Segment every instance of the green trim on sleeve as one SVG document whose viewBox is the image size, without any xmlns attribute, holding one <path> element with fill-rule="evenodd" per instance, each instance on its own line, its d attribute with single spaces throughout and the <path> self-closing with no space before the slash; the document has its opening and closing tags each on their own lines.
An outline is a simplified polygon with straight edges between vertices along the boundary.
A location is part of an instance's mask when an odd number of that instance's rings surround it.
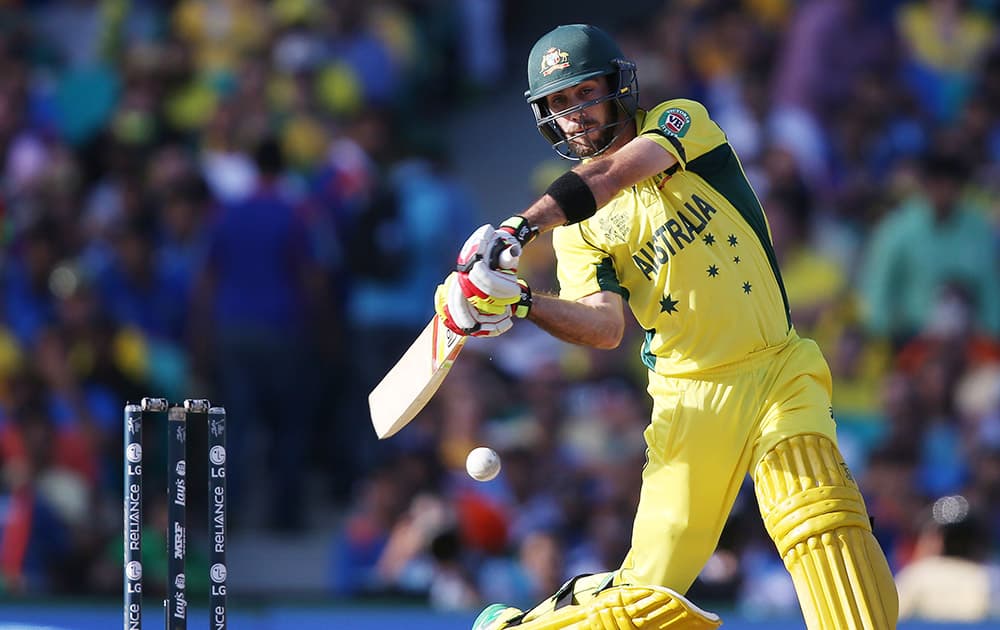
<svg viewBox="0 0 1000 630">
<path fill-rule="evenodd" d="M 602 291 L 610 291 L 619 294 L 627 301 L 629 298 L 629 292 L 627 288 L 621 286 L 614 267 L 613 260 L 609 257 L 604 257 L 597 266 L 596 273 L 597 282 Z"/>
<path fill-rule="evenodd" d="M 680 158 L 680 162 L 687 164 L 686 152 L 680 140 L 676 137 L 665 133 L 658 128 L 654 128 L 643 132 L 643 135 L 657 135 L 664 138 L 670 142 L 677 152 L 678 157 Z"/>
<path fill-rule="evenodd" d="M 739 212 L 756 234 L 764 250 L 780 290 L 784 304 L 788 329 L 792 326 L 789 304 L 786 292 L 777 262 L 776 255 L 768 231 L 764 211 L 745 174 L 731 146 L 725 143 L 696 158 L 687 165 L 687 171 L 697 174 L 726 198 Z"/>
</svg>

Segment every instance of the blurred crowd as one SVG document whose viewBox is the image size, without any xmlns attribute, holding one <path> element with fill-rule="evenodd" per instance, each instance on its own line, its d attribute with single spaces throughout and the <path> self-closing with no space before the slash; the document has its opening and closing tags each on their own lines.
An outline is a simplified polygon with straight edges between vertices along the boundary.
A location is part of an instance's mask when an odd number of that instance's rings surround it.
<svg viewBox="0 0 1000 630">
<path fill-rule="evenodd" d="M 453 244 L 472 228 L 477 211 L 472 198 L 451 174 L 435 113 L 447 112 L 476 94 L 480 84 L 501 66 L 487 54 L 461 55 L 471 32 L 489 40 L 489 2 L 381 2 L 290 0 L 79 1 L 55 0 L 0 5 L 0 295 L 0 590 L 14 594 L 120 592 L 122 405 L 146 396 L 211 399 L 229 411 L 230 529 L 296 533 L 310 525 L 309 502 L 342 507 L 373 457 L 365 397 L 370 374 L 382 371 L 413 327 L 425 322 L 438 273 L 451 265 Z M 147 575 L 162 581 L 164 521 L 163 418 L 151 417 L 146 427 Z M 193 426 L 189 471 L 204 474 L 204 430 Z M 192 484 L 189 501 L 192 523 L 205 505 L 202 484 Z M 203 573 L 192 568 L 192 592 Z"/>
<path fill-rule="evenodd" d="M 446 142 L 448 115 L 476 107 L 500 89 L 522 91 L 522 52 L 504 48 L 525 4 L 495 0 L 163 0 L 22 1 L 0 8 L 0 593 L 120 593 L 122 407 L 143 396 L 208 397 L 230 411 L 231 530 L 302 533 L 319 505 L 341 514 L 329 549 L 329 592 L 335 596 L 414 598 L 444 609 L 471 609 L 489 600 L 531 605 L 573 575 L 616 568 L 627 549 L 644 457 L 642 431 L 649 413 L 636 329 L 616 352 L 590 350 L 555 342 L 525 322 L 497 340 L 472 340 L 437 396 L 411 425 L 387 442 L 376 444 L 367 419 L 366 394 L 428 320 L 434 286 L 451 265 L 458 244 L 484 218 L 484 200 L 455 177 Z M 688 0 L 657 4 L 639 19 L 604 22 L 638 66 L 642 106 L 679 96 L 700 99 L 726 131 L 766 209 L 797 330 L 818 340 L 832 367 L 840 445 L 867 499 L 876 534 L 899 578 L 904 616 L 1000 617 L 1000 108 L 1000 4 L 992 0 L 923 0 L 869 3 L 858 0 Z M 761 524 L 750 483 L 741 493 L 716 552 L 689 594 L 695 601 L 761 616 L 796 611 L 795 592 Z M 476 483 L 463 472 L 467 451 L 485 443 L 500 452 L 504 466 L 496 482 Z M 533 287 L 557 290 L 551 256 L 542 241 L 529 248 L 522 263 Z M 147 574 L 162 566 L 164 509 L 156 496 L 147 511 Z M 163 450 L 155 428 L 148 429 L 149 460 Z M 959 607 L 955 598 L 925 596 L 951 587 L 968 596 Z M 566 166 L 538 165 L 538 181 Z M 150 488 L 162 470 L 146 466 Z"/>
</svg>

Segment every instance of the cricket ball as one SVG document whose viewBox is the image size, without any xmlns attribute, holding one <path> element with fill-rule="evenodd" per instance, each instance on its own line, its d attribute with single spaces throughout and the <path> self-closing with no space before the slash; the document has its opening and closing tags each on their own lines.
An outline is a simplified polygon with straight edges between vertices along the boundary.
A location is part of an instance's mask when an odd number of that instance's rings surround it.
<svg viewBox="0 0 1000 630">
<path fill-rule="evenodd" d="M 497 476 L 501 468 L 501 461 L 499 456 L 493 449 L 486 447 L 477 447 L 468 454 L 466 462 L 466 468 L 468 473 L 472 478 L 482 482 L 491 480 Z"/>
</svg>

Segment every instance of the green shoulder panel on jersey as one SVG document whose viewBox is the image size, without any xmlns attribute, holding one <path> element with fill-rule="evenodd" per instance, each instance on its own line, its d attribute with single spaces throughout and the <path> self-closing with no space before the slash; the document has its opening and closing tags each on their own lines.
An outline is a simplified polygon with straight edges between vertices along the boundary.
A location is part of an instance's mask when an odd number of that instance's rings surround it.
<svg viewBox="0 0 1000 630">
<path fill-rule="evenodd" d="M 621 286 L 611 258 L 607 257 L 602 259 L 597 268 L 596 275 L 598 284 L 602 290 L 616 293 L 620 295 L 627 301 L 630 295 L 628 289 Z"/>
<path fill-rule="evenodd" d="M 698 175 L 730 201 L 755 232 L 765 252 L 780 290 L 784 304 L 788 329 L 792 325 L 788 300 L 771 239 L 769 235 L 764 212 L 732 147 L 727 143 L 715 148 L 688 163 L 687 170 Z"/>
</svg>

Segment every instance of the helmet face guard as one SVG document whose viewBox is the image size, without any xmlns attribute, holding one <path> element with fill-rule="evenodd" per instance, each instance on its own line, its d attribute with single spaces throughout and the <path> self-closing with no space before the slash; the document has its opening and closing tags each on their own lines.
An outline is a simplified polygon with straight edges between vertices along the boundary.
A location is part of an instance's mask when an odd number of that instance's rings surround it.
<svg viewBox="0 0 1000 630">
<path fill-rule="evenodd" d="M 619 69 L 616 73 L 596 76 L 608 76 L 610 90 L 608 94 L 554 113 L 546 105 L 546 96 L 595 77 L 585 77 L 571 85 L 547 92 L 540 96 L 534 97 L 526 91 L 526 97 L 535 117 L 537 127 L 542 136 L 552 144 L 554 150 L 563 158 L 576 161 L 589 157 L 595 157 L 609 149 L 634 118 L 637 109 L 638 97 L 638 89 L 635 64 L 623 59 L 614 59 L 610 63 Z M 558 124 L 558 119 L 574 114 L 582 110 L 605 103 L 614 100 L 616 107 L 614 119 L 600 127 L 588 129 L 568 136 Z M 617 127 L 614 134 L 602 146 L 598 146 L 588 139 L 592 152 L 585 156 L 579 155 L 574 147 L 574 142 L 595 132 Z"/>
<path fill-rule="evenodd" d="M 560 26 L 546 34 L 535 43 L 528 57 L 528 87 L 525 97 L 534 114 L 539 132 L 546 138 L 561 157 L 572 160 L 578 160 L 599 155 L 609 148 L 634 119 L 638 105 L 638 87 L 635 64 L 625 59 L 616 42 L 601 29 L 587 24 L 573 24 Z M 551 112 L 545 98 L 562 90 L 602 77 L 607 77 L 609 93 L 600 97 L 558 112 Z M 559 119 L 596 105 L 601 105 L 610 101 L 616 103 L 613 120 L 597 129 L 591 129 L 568 136 L 558 125 Z M 605 133 L 601 133 L 603 146 L 598 146 L 589 136 L 610 129 L 615 130 L 609 141 L 604 139 Z M 578 154 L 577 149 L 582 142 L 589 145 L 585 155 Z"/>
</svg>

